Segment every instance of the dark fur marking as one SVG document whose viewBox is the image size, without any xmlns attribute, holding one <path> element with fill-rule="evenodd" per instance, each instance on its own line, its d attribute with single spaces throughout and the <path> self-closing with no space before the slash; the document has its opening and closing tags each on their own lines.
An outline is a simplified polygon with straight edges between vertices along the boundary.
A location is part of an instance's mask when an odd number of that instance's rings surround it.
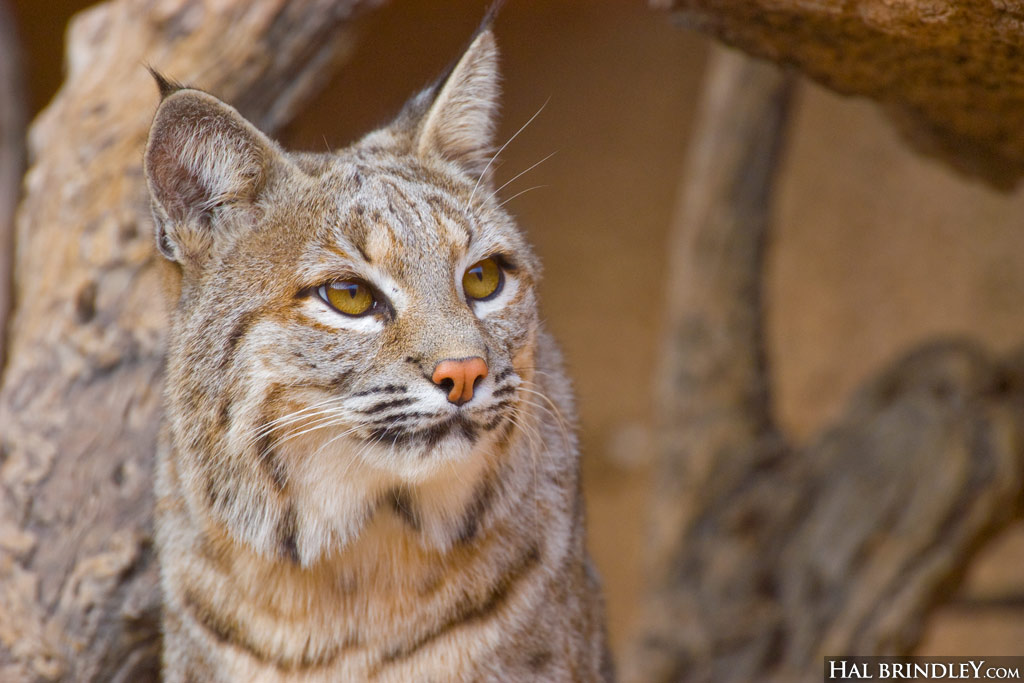
<svg viewBox="0 0 1024 683">
<path fill-rule="evenodd" d="M 466 439 L 472 443 L 476 441 L 477 437 L 477 427 L 467 420 L 458 420 L 457 425 L 456 425 Z"/>
<path fill-rule="evenodd" d="M 504 399 L 488 407 L 483 413 L 486 415 L 493 415 L 502 411 L 515 403 L 510 399 Z"/>
<path fill-rule="evenodd" d="M 220 500 L 219 489 L 211 475 L 206 474 L 203 482 L 207 503 L 211 509 L 216 509 Z"/>
<path fill-rule="evenodd" d="M 418 589 L 421 596 L 429 596 L 445 585 L 445 574 L 441 571 L 435 571 L 430 574 L 422 584 L 420 584 Z"/>
<path fill-rule="evenodd" d="M 465 417 L 459 416 L 424 429 L 411 431 L 394 425 L 389 425 L 372 429 L 370 435 L 372 439 L 383 441 L 390 440 L 393 446 L 421 443 L 429 450 L 435 447 L 440 441 L 451 433 L 455 428 L 459 428 L 464 434 L 473 427 L 466 422 Z"/>
<path fill-rule="evenodd" d="M 387 495 L 387 500 L 390 505 L 392 510 L 408 525 L 415 531 L 419 531 L 421 527 L 420 520 L 413 501 L 409 492 L 401 488 L 397 488 L 390 491 Z"/>
<path fill-rule="evenodd" d="M 238 624 L 221 614 L 205 603 L 201 601 L 193 591 L 186 589 L 183 598 L 183 607 L 194 619 L 201 626 L 215 637 L 220 642 L 240 648 L 262 662 L 267 663 L 272 663 L 270 656 L 251 643 Z"/>
<path fill-rule="evenodd" d="M 283 492 L 286 486 L 286 482 L 284 470 L 277 456 L 275 448 L 276 441 L 271 434 L 265 434 L 255 443 L 257 461 L 275 486 L 279 492 Z"/>
<path fill-rule="evenodd" d="M 268 427 L 274 420 L 274 407 L 280 404 L 285 388 L 279 384 L 274 384 L 267 393 L 262 401 L 259 425 L 259 431 L 263 435 L 255 444 L 257 460 L 280 490 L 284 488 L 283 478 L 284 474 L 274 451 L 276 445 L 273 433 L 274 429 Z"/>
<path fill-rule="evenodd" d="M 323 667 L 331 664 L 338 654 L 338 648 L 333 648 L 319 657 L 313 657 L 307 651 L 299 658 L 290 658 L 280 659 L 265 651 L 257 644 L 253 642 L 249 634 L 245 632 L 241 625 L 215 610 L 212 606 L 204 602 L 192 590 L 186 590 L 183 597 L 183 607 L 198 624 L 220 642 L 237 648 L 248 654 L 263 664 L 287 672 Z"/>
<path fill-rule="evenodd" d="M 436 209 L 450 209 L 449 204 L 444 196 L 437 194 L 429 194 L 424 197 L 427 204 Z"/>
<path fill-rule="evenodd" d="M 371 675 L 376 675 L 386 666 L 414 655 L 426 646 L 458 627 L 473 621 L 484 619 L 500 609 L 508 602 L 515 588 L 540 562 L 541 554 L 539 547 L 534 543 L 525 548 L 501 574 L 482 601 L 476 602 L 467 596 L 457 602 L 446 620 L 438 627 L 420 636 L 418 640 L 406 646 L 401 646 L 385 653 L 380 662 Z"/>
<path fill-rule="evenodd" d="M 498 383 L 511 375 L 515 373 L 515 371 L 512 367 L 508 367 L 497 374 L 494 378 L 494 382 Z"/>
<path fill-rule="evenodd" d="M 147 69 L 156 82 L 160 93 L 161 100 L 165 99 L 179 90 L 185 89 L 188 87 L 172 79 L 168 78 L 152 67 L 147 65 Z"/>
<path fill-rule="evenodd" d="M 504 399 L 489 407 L 484 414 L 491 418 L 480 427 L 481 431 L 486 432 L 492 431 L 508 419 L 508 414 L 506 410 L 515 403 L 510 399 Z"/>
<path fill-rule="evenodd" d="M 366 263 L 371 264 L 373 263 L 373 261 L 365 250 L 362 244 L 357 243 L 355 246 L 360 255 Z"/>
<path fill-rule="evenodd" d="M 225 351 L 220 364 L 220 369 L 223 370 L 233 361 L 238 345 L 249 329 L 258 319 L 258 311 L 250 311 L 243 314 L 236 320 L 234 325 L 226 340 L 225 347 Z"/>
<path fill-rule="evenodd" d="M 506 415 L 500 413 L 483 425 L 481 427 L 481 431 L 488 432 L 492 431 L 496 428 L 506 419 Z"/>
<path fill-rule="evenodd" d="M 372 264 L 372 260 L 366 251 L 365 244 L 366 235 L 367 231 L 363 223 L 360 219 L 359 226 L 363 229 L 359 230 L 353 230 L 350 239 L 352 244 L 361 256 L 368 264 Z"/>
<path fill-rule="evenodd" d="M 516 391 L 516 387 L 512 384 L 508 384 L 503 386 L 496 388 L 492 395 L 494 397 L 498 397 L 511 394 Z"/>
<path fill-rule="evenodd" d="M 394 399 L 380 402 L 358 412 L 365 415 L 371 415 L 392 408 L 404 406 L 414 403 L 414 400 L 410 398 L 402 398 L 400 399 Z"/>
<path fill-rule="evenodd" d="M 325 381 L 315 381 L 307 383 L 306 386 L 321 389 L 327 391 L 339 391 L 345 388 L 348 384 L 351 378 L 352 373 L 348 371 L 344 371 Z"/>
<path fill-rule="evenodd" d="M 494 481 L 491 477 L 485 477 L 480 483 L 475 491 L 473 500 L 466 506 L 456 539 L 456 544 L 465 545 L 475 538 L 479 530 L 482 518 L 494 502 L 497 493 Z"/>
<path fill-rule="evenodd" d="M 224 552 L 219 549 L 209 536 L 203 535 L 200 539 L 198 546 L 198 552 L 200 556 L 215 567 L 226 573 L 231 571 L 230 561 Z"/>
<path fill-rule="evenodd" d="M 280 522 L 277 529 L 278 543 L 282 556 L 293 564 L 298 565 L 300 561 L 297 545 L 298 525 L 297 514 L 294 506 L 289 505 Z"/>
<path fill-rule="evenodd" d="M 402 385 L 389 384 L 378 387 L 374 387 L 356 392 L 352 394 L 352 397 L 360 397 L 378 393 L 403 393 L 407 391 L 407 387 Z"/>
<path fill-rule="evenodd" d="M 414 411 L 408 411 L 390 415 L 384 416 L 368 422 L 368 426 L 375 428 L 390 428 L 396 431 L 402 428 L 402 424 L 414 419 L 434 418 L 438 417 L 438 413 L 433 413 Z"/>
<path fill-rule="evenodd" d="M 225 431 L 229 428 L 230 420 L 230 410 L 232 403 L 229 398 L 224 398 L 218 411 L 218 424 L 221 429 Z"/>
<path fill-rule="evenodd" d="M 527 665 L 531 671 L 536 674 L 542 672 L 547 669 L 553 658 L 553 653 L 549 650 L 545 649 L 531 653 L 527 661 Z"/>
</svg>

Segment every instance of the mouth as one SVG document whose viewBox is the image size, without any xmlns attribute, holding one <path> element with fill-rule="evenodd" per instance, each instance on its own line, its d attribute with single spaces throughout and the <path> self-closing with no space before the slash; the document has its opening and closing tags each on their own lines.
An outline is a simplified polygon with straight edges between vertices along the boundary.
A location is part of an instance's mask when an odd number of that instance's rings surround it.
<svg viewBox="0 0 1024 683">
<path fill-rule="evenodd" d="M 448 417 L 427 427 L 419 428 L 412 428 L 396 425 L 389 425 L 378 427 L 372 430 L 366 441 L 399 447 L 419 447 L 428 452 L 449 438 L 461 438 L 471 443 L 477 440 L 479 433 L 479 428 L 465 415 L 460 413 Z"/>
</svg>

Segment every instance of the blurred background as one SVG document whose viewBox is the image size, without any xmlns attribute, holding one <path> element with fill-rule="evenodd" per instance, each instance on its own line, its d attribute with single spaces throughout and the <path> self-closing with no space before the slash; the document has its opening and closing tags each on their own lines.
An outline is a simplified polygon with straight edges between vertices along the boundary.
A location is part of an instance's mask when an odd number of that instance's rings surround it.
<svg viewBox="0 0 1024 683">
<path fill-rule="evenodd" d="M 605 582 L 613 646 L 620 649 L 639 605 L 652 442 L 652 379 L 657 368 L 666 264 L 663 257 L 708 48 L 707 41 L 636 0 L 512 0 L 497 23 L 505 83 L 502 142 L 543 107 L 543 111 L 506 149 L 496 175 L 499 185 L 550 154 L 555 155 L 501 190 L 509 204 L 546 264 L 541 295 L 545 320 L 562 344 L 578 397 L 591 548 Z M 872 103 L 839 97 L 805 81 L 794 110 L 769 247 L 766 298 L 771 371 L 780 422 L 799 443 L 813 437 L 834 419 L 858 384 L 917 342 L 965 333 L 1000 353 L 1024 344 L 1024 192 L 1000 194 L 908 150 Z M 362 19 L 356 51 L 327 89 L 280 136 L 287 147 L 316 150 L 344 145 L 391 117 L 410 94 L 433 79 L 458 53 L 484 13 L 480 0 L 396 0 Z M 1007 655 L 1024 653 L 1024 528 L 1020 524 L 990 543 L 955 596 L 930 621 L 922 654 Z M 70 15 L 92 3 L 82 0 L 14 0 L 13 7 L 24 46 L 33 115 L 47 104 L 62 80 L 63 31 Z"/>
</svg>

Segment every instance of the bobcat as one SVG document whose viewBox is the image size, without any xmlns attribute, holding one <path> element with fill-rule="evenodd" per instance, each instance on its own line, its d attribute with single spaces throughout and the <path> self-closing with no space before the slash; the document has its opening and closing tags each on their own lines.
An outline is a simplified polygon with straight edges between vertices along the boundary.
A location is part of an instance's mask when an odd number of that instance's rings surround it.
<svg viewBox="0 0 1024 683">
<path fill-rule="evenodd" d="M 159 251 L 168 259 L 169 338 L 166 371 L 166 417 L 158 455 L 156 529 L 164 603 L 164 679 L 170 683 L 281 681 L 611 681 L 600 590 L 584 546 L 584 524 L 575 438 L 567 428 L 573 403 L 556 348 L 539 321 L 536 297 L 538 261 L 492 192 L 489 171 L 498 95 L 497 48 L 487 21 L 447 77 L 412 98 L 394 122 L 337 154 L 286 153 L 232 108 L 209 94 L 157 78 L 162 95 L 144 156 Z"/>
</svg>

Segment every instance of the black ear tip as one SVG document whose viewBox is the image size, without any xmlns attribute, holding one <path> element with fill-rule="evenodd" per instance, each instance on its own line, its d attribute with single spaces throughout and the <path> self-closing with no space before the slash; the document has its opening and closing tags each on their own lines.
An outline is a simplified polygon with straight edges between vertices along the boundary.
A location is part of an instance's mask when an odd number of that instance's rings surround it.
<svg viewBox="0 0 1024 683">
<path fill-rule="evenodd" d="M 185 86 L 178 82 L 167 78 L 151 66 L 147 65 L 147 69 L 156 82 L 161 96 L 161 100 L 165 99 L 172 94 L 180 90 L 185 89 Z"/>
<path fill-rule="evenodd" d="M 505 3 L 505 0 L 494 0 L 490 5 L 487 10 L 476 33 L 478 34 L 490 29 L 491 29 L 496 18 Z"/>
</svg>

